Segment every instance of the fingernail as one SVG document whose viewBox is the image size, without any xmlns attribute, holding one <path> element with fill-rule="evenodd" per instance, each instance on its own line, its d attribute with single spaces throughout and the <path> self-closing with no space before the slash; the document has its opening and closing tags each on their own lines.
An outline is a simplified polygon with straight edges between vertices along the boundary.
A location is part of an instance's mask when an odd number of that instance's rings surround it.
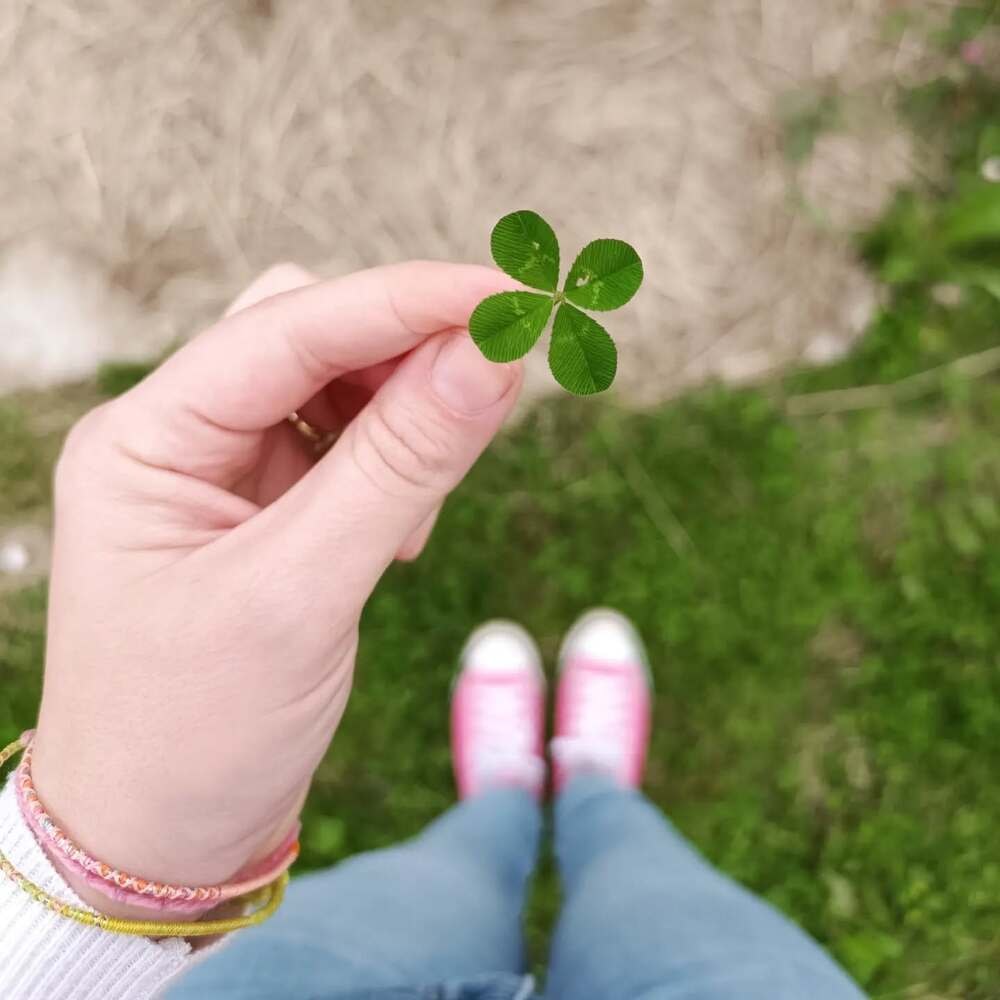
<svg viewBox="0 0 1000 1000">
<path fill-rule="evenodd" d="M 490 407 L 502 398 L 510 388 L 514 379 L 514 368 L 510 365 L 491 362 L 484 358 L 469 335 L 453 335 L 440 350 L 434 362 L 431 375 L 432 388 L 442 402 L 456 411 L 469 415 L 474 415 Z"/>
</svg>

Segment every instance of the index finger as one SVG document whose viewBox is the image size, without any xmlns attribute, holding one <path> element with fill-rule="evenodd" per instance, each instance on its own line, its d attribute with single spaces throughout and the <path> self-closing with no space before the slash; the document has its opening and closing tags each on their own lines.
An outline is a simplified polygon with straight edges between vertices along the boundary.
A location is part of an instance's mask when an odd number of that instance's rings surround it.
<svg viewBox="0 0 1000 1000">
<path fill-rule="evenodd" d="M 280 422 L 327 384 L 342 375 L 404 354 L 435 333 L 465 325 L 478 302 L 488 295 L 519 285 L 490 267 L 427 261 L 415 261 L 370 269 L 275 295 L 228 317 L 181 349 L 135 390 L 144 406 L 196 416 L 212 425 L 231 431 L 260 430 Z"/>
</svg>

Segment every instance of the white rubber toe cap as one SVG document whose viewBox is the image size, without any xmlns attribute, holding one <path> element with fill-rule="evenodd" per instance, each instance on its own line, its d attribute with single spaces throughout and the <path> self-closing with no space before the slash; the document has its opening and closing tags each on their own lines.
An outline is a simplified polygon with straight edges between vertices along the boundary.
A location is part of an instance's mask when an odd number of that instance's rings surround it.
<svg viewBox="0 0 1000 1000">
<path fill-rule="evenodd" d="M 527 631 L 516 623 L 504 620 L 495 620 L 486 623 L 474 631 L 467 641 L 460 659 L 462 669 L 478 674 L 505 673 L 521 668 L 542 674 L 541 656 L 535 642 Z"/>
<path fill-rule="evenodd" d="M 627 617 L 613 609 L 599 608 L 587 612 L 573 625 L 564 640 L 559 655 L 560 667 L 569 660 L 578 657 L 603 663 L 614 664 L 641 663 L 648 674 L 648 663 L 645 648 L 637 631 Z"/>
</svg>

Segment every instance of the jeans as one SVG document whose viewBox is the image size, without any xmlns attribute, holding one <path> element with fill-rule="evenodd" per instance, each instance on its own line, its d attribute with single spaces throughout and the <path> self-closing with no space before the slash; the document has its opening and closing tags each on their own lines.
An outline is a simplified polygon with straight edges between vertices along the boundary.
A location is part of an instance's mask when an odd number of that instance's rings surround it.
<svg viewBox="0 0 1000 1000">
<path fill-rule="evenodd" d="M 518 1000 L 532 996 L 530 978 L 525 978 L 521 918 L 527 883 L 535 863 L 541 827 L 541 809 L 527 792 L 511 788 L 495 790 L 457 805 L 411 842 L 353 858 L 331 869 L 294 880 L 283 908 L 267 924 L 241 933 L 230 944 L 195 967 L 168 994 L 171 998 L 304 998 L 381 997 L 390 1000 Z M 546 996 L 552 1000 L 856 1000 L 864 996 L 818 945 L 768 905 L 708 865 L 645 798 L 595 774 L 575 777 L 555 805 L 555 846 L 564 886 L 564 907 L 552 942 Z"/>
</svg>

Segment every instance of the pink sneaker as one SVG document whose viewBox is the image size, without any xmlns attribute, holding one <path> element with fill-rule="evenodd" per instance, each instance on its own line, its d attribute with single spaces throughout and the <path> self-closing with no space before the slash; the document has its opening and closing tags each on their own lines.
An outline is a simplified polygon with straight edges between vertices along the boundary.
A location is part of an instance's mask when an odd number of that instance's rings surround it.
<svg viewBox="0 0 1000 1000">
<path fill-rule="evenodd" d="M 561 648 L 555 720 L 555 736 L 551 744 L 556 793 L 579 771 L 596 771 L 608 774 L 625 787 L 638 787 L 642 781 L 648 745 L 651 714 L 651 679 L 644 647 L 634 627 L 623 615 L 608 609 L 595 609 L 582 616 L 569 632 Z"/>
<path fill-rule="evenodd" d="M 514 785 L 524 787 L 540 798 L 545 785 L 544 736 L 545 679 L 538 650 L 528 633 L 513 622 L 495 621 L 481 626 L 468 640 L 461 655 L 461 667 L 452 695 L 451 723 L 453 768 L 460 797 L 464 799 L 496 786 Z"/>
</svg>

